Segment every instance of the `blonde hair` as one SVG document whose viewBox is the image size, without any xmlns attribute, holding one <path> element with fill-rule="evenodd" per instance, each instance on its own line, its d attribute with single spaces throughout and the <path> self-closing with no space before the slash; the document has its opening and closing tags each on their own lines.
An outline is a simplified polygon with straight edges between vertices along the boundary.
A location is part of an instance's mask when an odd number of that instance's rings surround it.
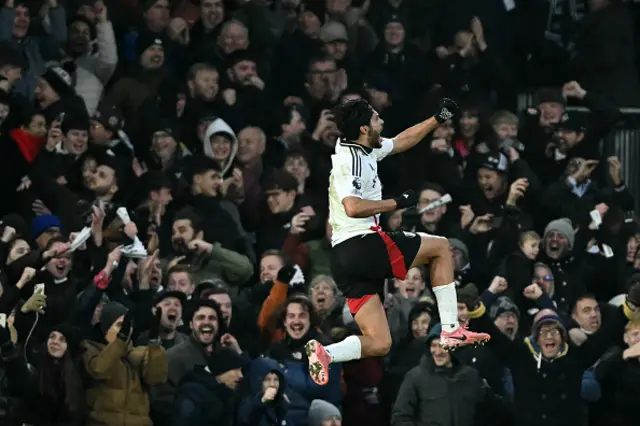
<svg viewBox="0 0 640 426">
<path fill-rule="evenodd" d="M 533 231 L 527 231 L 520 234 L 519 243 L 521 246 L 525 243 L 530 240 L 533 240 L 540 241 L 541 239 L 540 235 L 537 232 Z"/>
<path fill-rule="evenodd" d="M 640 319 L 634 319 L 632 320 L 631 320 L 626 324 L 625 329 L 624 328 L 625 333 L 635 328 L 640 328 Z"/>
<path fill-rule="evenodd" d="M 519 121 L 518 117 L 510 111 L 506 110 L 498 110 L 490 117 L 489 121 L 492 126 L 496 126 L 504 124 L 513 125 L 518 125 Z"/>
</svg>

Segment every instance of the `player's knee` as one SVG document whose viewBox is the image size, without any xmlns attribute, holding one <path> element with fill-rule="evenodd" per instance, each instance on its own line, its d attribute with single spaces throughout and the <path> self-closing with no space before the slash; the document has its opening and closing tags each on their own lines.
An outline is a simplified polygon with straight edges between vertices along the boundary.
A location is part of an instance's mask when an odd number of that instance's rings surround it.
<svg viewBox="0 0 640 426">
<path fill-rule="evenodd" d="M 373 348 L 374 356 L 381 357 L 386 356 L 390 350 L 392 345 L 392 341 L 391 336 L 389 334 L 378 337 L 374 341 Z"/>
<path fill-rule="evenodd" d="M 452 257 L 453 253 L 452 248 L 448 239 L 446 238 L 442 238 L 439 242 L 438 251 L 440 254 L 440 256 Z"/>
<path fill-rule="evenodd" d="M 436 257 L 451 256 L 452 254 L 450 244 L 447 238 L 438 236 L 430 235 L 421 235 L 424 244 L 428 250 L 431 257 Z"/>
</svg>

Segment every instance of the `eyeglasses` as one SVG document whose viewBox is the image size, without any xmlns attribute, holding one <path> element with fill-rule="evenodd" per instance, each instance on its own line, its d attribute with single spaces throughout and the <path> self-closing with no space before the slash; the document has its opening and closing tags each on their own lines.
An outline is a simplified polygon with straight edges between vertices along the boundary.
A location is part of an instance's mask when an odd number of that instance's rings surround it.
<svg viewBox="0 0 640 426">
<path fill-rule="evenodd" d="M 555 329 L 544 329 L 540 331 L 541 336 L 545 337 L 549 337 L 556 338 L 560 336 L 560 330 L 553 328 Z"/>
</svg>

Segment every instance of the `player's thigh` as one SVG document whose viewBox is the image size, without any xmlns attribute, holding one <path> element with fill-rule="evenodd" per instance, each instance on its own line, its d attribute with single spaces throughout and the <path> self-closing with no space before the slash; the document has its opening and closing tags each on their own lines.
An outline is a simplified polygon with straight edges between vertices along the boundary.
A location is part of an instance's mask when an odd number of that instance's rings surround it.
<svg viewBox="0 0 640 426">
<path fill-rule="evenodd" d="M 376 340 L 387 342 L 391 342 L 391 337 L 385 309 L 380 297 L 376 294 L 369 297 L 354 316 L 354 318 L 364 336 L 370 337 Z"/>
<path fill-rule="evenodd" d="M 388 254 L 384 243 L 378 234 L 373 233 L 360 236 L 354 237 L 337 245 L 332 249 L 331 260 L 332 273 L 339 287 L 345 285 L 338 281 L 348 281 L 352 283 L 363 282 L 379 282 L 392 277 L 390 264 Z"/>
<path fill-rule="evenodd" d="M 451 249 L 447 238 L 443 237 L 420 232 L 417 233 L 420 238 L 420 246 L 417 254 L 413 262 L 412 266 L 419 266 L 427 264 L 433 258 L 440 256 L 444 253 L 449 253 Z"/>
</svg>

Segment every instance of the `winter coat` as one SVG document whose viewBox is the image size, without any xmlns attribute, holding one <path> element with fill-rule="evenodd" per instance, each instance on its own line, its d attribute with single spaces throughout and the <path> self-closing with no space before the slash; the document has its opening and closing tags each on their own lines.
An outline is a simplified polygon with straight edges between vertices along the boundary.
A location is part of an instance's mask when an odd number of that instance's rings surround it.
<svg viewBox="0 0 640 426">
<path fill-rule="evenodd" d="M 147 346 L 131 347 L 121 339 L 117 339 L 107 345 L 91 341 L 83 342 L 84 351 L 83 358 L 86 372 L 90 379 L 86 391 L 86 396 L 89 412 L 85 426 L 151 426 L 152 422 L 149 416 L 150 407 L 148 393 L 148 387 L 165 381 L 168 373 L 168 364 L 164 349 L 160 346 Z"/>
<path fill-rule="evenodd" d="M 619 348 L 613 348 L 602 357 L 595 370 L 595 374 L 602 387 L 602 397 L 599 414 L 599 426 L 621 426 L 633 424 L 637 421 L 637 403 L 640 396 L 640 362 L 636 359 L 623 360 L 623 350 Z"/>
<path fill-rule="evenodd" d="M 498 330 L 491 319 L 483 313 L 483 306 L 470 314 L 475 319 L 471 326 L 487 332 L 492 336 L 489 347 L 494 353 L 511 371 L 514 385 L 515 420 L 514 426 L 537 426 L 541 424 L 552 426 L 580 425 L 585 423 L 582 421 L 584 404 L 581 398 L 581 390 L 584 371 L 594 364 L 607 348 L 621 333 L 626 320 L 622 307 L 617 311 L 615 317 L 606 323 L 581 346 L 575 346 L 565 343 L 556 357 L 551 359 L 543 357 L 540 349 L 532 337 L 512 341 Z"/>
<path fill-rule="evenodd" d="M 476 370 L 471 367 L 461 364 L 453 358 L 453 366 L 449 368 L 440 368 L 435 365 L 431 355 L 427 354 L 422 359 L 419 365 L 408 372 L 400 388 L 397 399 L 393 408 L 392 421 L 392 426 L 428 426 L 432 425 L 461 426 L 473 426 L 475 417 L 475 406 L 482 400 L 483 394 L 481 378 Z"/>
<path fill-rule="evenodd" d="M 233 396 L 233 391 L 220 382 L 209 372 L 208 367 L 196 366 L 193 371 L 188 373 L 183 379 L 178 388 L 173 406 L 173 415 L 171 421 L 171 426 L 231 426 L 234 418 L 234 404 L 230 403 Z"/>
<path fill-rule="evenodd" d="M 288 397 L 286 395 L 287 389 L 287 385 L 283 367 L 274 360 L 264 357 L 260 357 L 253 361 L 250 372 L 249 389 L 249 395 L 244 398 L 241 403 L 238 411 L 239 417 L 238 422 L 238 426 L 293 426 L 294 424 L 288 413 L 289 407 Z M 280 383 L 277 394 L 273 401 L 263 403 L 261 400 L 263 395 L 262 384 L 263 380 L 270 373 L 275 373 L 279 378 Z"/>
<path fill-rule="evenodd" d="M 287 395 L 290 401 L 289 416 L 296 426 L 307 426 L 308 420 L 307 416 L 311 402 L 315 399 L 322 399 L 331 403 L 340 409 L 342 405 L 342 393 L 341 384 L 342 366 L 338 364 L 331 364 L 329 372 L 329 383 L 323 386 L 317 385 L 311 378 L 308 371 L 308 362 L 304 350 L 304 342 L 312 338 L 321 339 L 325 336 L 313 331 L 302 339 L 296 341 L 286 338 L 282 341 L 272 345 L 268 352 L 270 357 L 275 358 L 283 367 L 288 390 Z"/>
</svg>

